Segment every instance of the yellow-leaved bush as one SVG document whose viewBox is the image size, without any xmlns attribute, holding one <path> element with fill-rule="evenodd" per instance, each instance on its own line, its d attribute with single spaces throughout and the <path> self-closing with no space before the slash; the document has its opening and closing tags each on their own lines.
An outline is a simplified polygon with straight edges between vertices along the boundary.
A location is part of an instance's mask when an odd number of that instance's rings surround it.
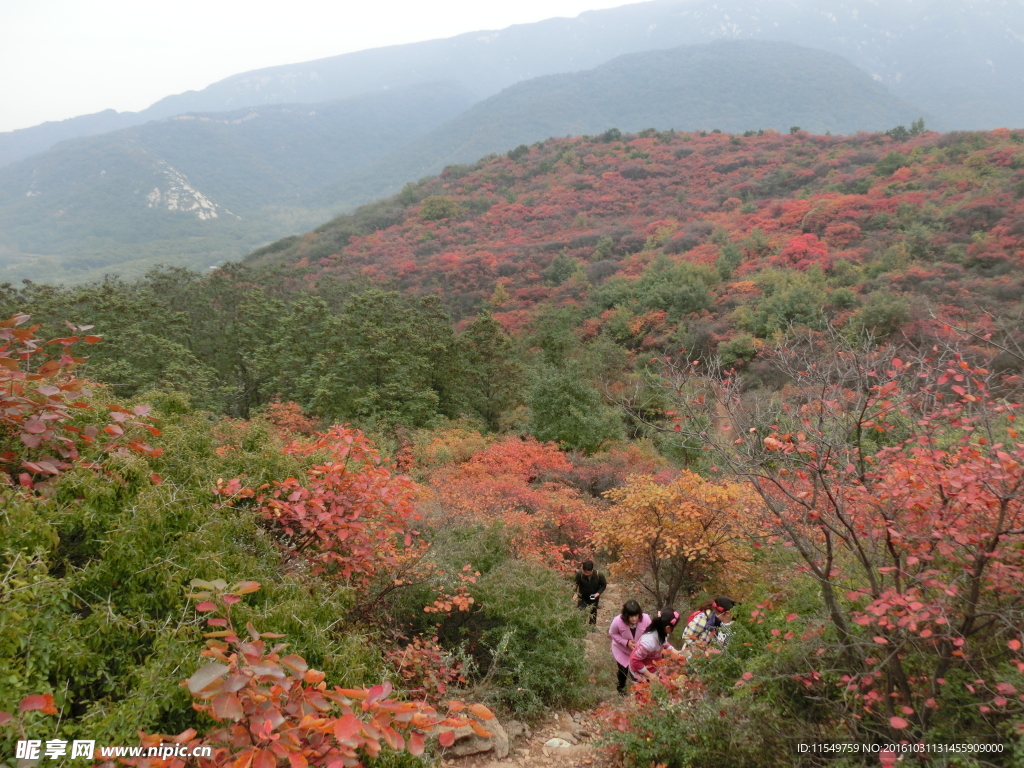
<svg viewBox="0 0 1024 768">
<path fill-rule="evenodd" d="M 619 576 L 635 579 L 660 607 L 673 606 L 679 595 L 690 596 L 707 586 L 728 587 L 748 575 L 752 552 L 749 534 L 760 514 L 758 504 L 748 486 L 734 482 L 713 482 L 693 472 L 684 471 L 671 478 L 649 475 L 631 476 L 624 486 L 609 491 L 604 495 L 613 502 L 594 522 L 594 543 L 617 558 L 611 570 Z"/>
</svg>

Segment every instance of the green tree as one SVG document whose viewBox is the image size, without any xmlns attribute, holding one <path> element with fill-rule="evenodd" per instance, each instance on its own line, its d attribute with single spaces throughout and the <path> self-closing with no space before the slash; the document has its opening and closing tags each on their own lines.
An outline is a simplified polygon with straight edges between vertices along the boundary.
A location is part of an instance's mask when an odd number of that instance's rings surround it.
<svg viewBox="0 0 1024 768">
<path fill-rule="evenodd" d="M 92 349 L 83 373 L 113 386 L 119 395 L 130 396 L 159 384 L 187 394 L 193 405 L 246 418 L 252 408 L 267 402 L 263 379 L 254 364 L 262 349 L 271 343 L 286 309 L 284 298 L 268 296 L 266 290 L 258 284 L 264 277 L 268 286 L 276 285 L 272 275 L 258 275 L 242 264 L 230 264 L 205 277 L 183 268 L 157 268 L 131 284 L 116 278 L 69 288 L 29 284 L 19 291 L 9 287 L 0 291 L 0 304 L 14 311 L 30 312 L 50 334 L 63 334 L 65 321 L 94 325 L 92 332 L 103 337 L 105 342 Z"/>
<path fill-rule="evenodd" d="M 529 154 L 529 147 L 524 144 L 521 144 L 506 153 L 508 158 L 515 161 Z"/>
<path fill-rule="evenodd" d="M 715 267 L 721 280 L 728 280 L 732 275 L 736 268 L 742 263 L 743 257 L 743 253 L 741 249 L 733 243 L 730 242 L 723 245 L 719 250 L 719 255 L 715 263 Z"/>
<path fill-rule="evenodd" d="M 622 423 L 617 411 L 603 403 L 599 392 L 586 381 L 579 366 L 573 363 L 561 370 L 545 368 L 540 371 L 528 397 L 531 414 L 529 426 L 531 434 L 539 440 L 556 442 L 567 449 L 592 453 L 608 442 L 622 437 Z"/>
<path fill-rule="evenodd" d="M 743 247 L 747 249 L 753 256 L 759 258 L 769 254 L 772 250 L 772 244 L 763 230 L 759 227 L 755 227 L 750 233 L 742 242 Z"/>
<path fill-rule="evenodd" d="M 757 353 L 757 349 L 754 338 L 748 333 L 742 333 L 735 336 L 719 345 L 718 350 L 722 364 L 727 367 L 732 366 L 739 362 L 746 362 L 752 359 Z"/>
<path fill-rule="evenodd" d="M 546 282 L 555 286 L 559 286 L 564 282 L 573 274 L 580 269 L 580 265 L 577 259 L 569 256 L 561 251 L 552 261 L 548 268 L 543 271 L 542 275 Z"/>
<path fill-rule="evenodd" d="M 622 307 L 637 313 L 653 310 L 665 310 L 674 320 L 684 315 L 710 308 L 712 301 L 709 288 L 717 282 L 717 276 L 710 268 L 683 262 L 677 263 L 667 255 L 657 258 L 636 280 L 621 276 L 611 278 L 591 294 L 600 310 Z"/>
<path fill-rule="evenodd" d="M 337 316 L 330 316 L 322 299 L 312 298 L 298 302 L 289 317 L 282 323 L 278 340 L 268 348 L 262 360 L 270 373 L 268 391 L 299 403 L 303 408 L 328 420 L 340 422 L 353 419 L 372 419 L 388 424 L 400 423 L 418 427 L 454 403 L 453 384 L 447 380 L 455 341 L 451 323 L 435 296 L 408 299 L 397 293 L 372 289 L 353 296 Z"/>
<path fill-rule="evenodd" d="M 894 151 L 887 154 L 880 160 L 876 164 L 872 174 L 883 177 L 891 176 L 898 169 L 909 165 L 909 158 L 905 155 L 899 152 Z"/>
<path fill-rule="evenodd" d="M 762 272 L 756 280 L 763 294 L 753 311 L 742 308 L 737 315 L 738 324 L 760 337 L 767 337 L 784 330 L 791 324 L 811 328 L 819 328 L 823 320 L 822 308 L 826 298 L 821 275 L 789 270 L 783 271 L 770 269 Z"/>
<path fill-rule="evenodd" d="M 497 430 L 501 414 L 521 404 L 525 380 L 523 366 L 515 357 L 515 351 L 512 342 L 495 319 L 488 313 L 477 317 L 457 339 L 457 371 L 453 371 L 460 401 L 478 413 L 492 430 Z"/>
<path fill-rule="evenodd" d="M 425 198 L 422 202 L 419 215 L 421 220 L 437 220 L 449 218 L 457 216 L 459 212 L 459 206 L 451 197 L 440 195 L 436 195 Z"/>
<path fill-rule="evenodd" d="M 911 308 L 906 299 L 887 290 L 880 290 L 870 293 L 864 305 L 851 319 L 849 327 L 850 331 L 858 335 L 869 334 L 879 340 L 892 335 L 905 323 L 911 319 Z"/>
<path fill-rule="evenodd" d="M 614 242 L 612 238 L 608 236 L 603 236 L 599 238 L 594 250 L 593 257 L 596 260 L 608 259 L 611 255 L 614 246 Z"/>
<path fill-rule="evenodd" d="M 533 331 L 527 338 L 526 343 L 541 350 L 542 363 L 554 367 L 562 367 L 576 352 L 580 343 L 576 330 L 579 323 L 579 313 L 571 309 L 563 307 L 545 307 L 538 313 L 533 325 Z"/>
</svg>

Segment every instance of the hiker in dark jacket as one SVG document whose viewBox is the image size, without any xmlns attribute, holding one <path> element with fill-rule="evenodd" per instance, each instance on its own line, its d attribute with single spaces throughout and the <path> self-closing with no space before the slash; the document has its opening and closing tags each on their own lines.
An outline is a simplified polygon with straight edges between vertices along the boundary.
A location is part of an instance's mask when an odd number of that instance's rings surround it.
<svg viewBox="0 0 1024 768">
<path fill-rule="evenodd" d="M 577 605 L 580 610 L 590 609 L 589 623 L 596 626 L 597 614 L 601 594 L 607 589 L 607 579 L 602 573 L 595 571 L 593 562 L 589 560 L 582 563 L 582 570 L 577 572 L 575 576 L 575 582 Z"/>
</svg>

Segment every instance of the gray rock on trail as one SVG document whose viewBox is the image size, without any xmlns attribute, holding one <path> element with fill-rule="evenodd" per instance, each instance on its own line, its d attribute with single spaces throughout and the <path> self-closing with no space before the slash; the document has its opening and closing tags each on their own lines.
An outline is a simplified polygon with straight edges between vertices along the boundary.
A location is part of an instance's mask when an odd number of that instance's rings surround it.
<svg viewBox="0 0 1024 768">
<path fill-rule="evenodd" d="M 589 735 L 587 731 L 581 723 L 574 721 L 570 723 L 569 722 L 567 730 L 577 737 L 585 737 Z"/>
<path fill-rule="evenodd" d="M 567 748 L 573 745 L 563 739 L 556 737 L 552 737 L 543 743 L 544 753 L 549 755 L 548 749 L 556 749 Z"/>
<path fill-rule="evenodd" d="M 551 736 L 556 739 L 561 739 L 567 742 L 571 745 L 577 745 L 579 742 L 576 736 L 568 730 L 563 731 L 555 731 Z"/>
<path fill-rule="evenodd" d="M 531 731 L 528 725 L 517 720 L 508 720 L 504 726 L 505 730 L 509 739 L 516 739 L 520 737 L 530 738 L 531 734 Z"/>
<path fill-rule="evenodd" d="M 542 753 L 547 757 L 570 757 L 593 756 L 593 747 L 590 745 L 584 745 L 548 746 L 545 743 L 541 748 Z"/>
<path fill-rule="evenodd" d="M 432 735 L 436 735 L 444 731 L 451 730 L 455 736 L 455 742 L 447 751 L 452 755 L 460 757 L 489 752 L 493 752 L 493 756 L 500 760 L 506 758 L 509 752 L 509 738 L 504 728 L 496 718 L 481 723 L 486 730 L 490 732 L 491 736 L 487 738 L 479 736 L 469 725 L 456 728 L 450 728 L 442 726 L 435 726 Z"/>
</svg>

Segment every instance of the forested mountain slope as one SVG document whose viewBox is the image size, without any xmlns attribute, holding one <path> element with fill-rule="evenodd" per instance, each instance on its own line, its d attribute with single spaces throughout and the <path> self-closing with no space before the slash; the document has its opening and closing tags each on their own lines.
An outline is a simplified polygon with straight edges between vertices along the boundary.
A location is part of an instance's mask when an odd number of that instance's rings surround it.
<svg viewBox="0 0 1024 768">
<path fill-rule="evenodd" d="M 263 242 L 316 224 L 338 209 L 308 210 L 298 203 L 300 197 L 359 168 L 465 110 L 476 98 L 459 85 L 442 82 L 314 105 L 276 105 L 225 113 L 183 115 L 108 134 L 65 142 L 46 152 L 0 170 L 0 275 L 5 279 L 27 277 L 48 281 L 79 280 L 111 271 L 138 276 L 155 262 L 164 261 L 203 269 L 219 261 L 237 257 Z"/>
<path fill-rule="evenodd" d="M 902 127 L 889 132 L 841 137 L 767 131 L 745 135 L 645 131 L 638 134 L 550 140 L 465 166 L 458 166 L 302 235 L 282 240 L 205 276 L 181 270 L 157 270 L 138 282 L 107 281 L 62 289 L 34 285 L 0 290 L 0 310 L 30 312 L 56 332 L 68 316 L 93 325 L 106 341 L 89 360 L 90 373 L 128 396 L 155 385 L 179 388 L 205 407 L 244 416 L 279 395 L 326 419 L 421 425 L 436 417 L 472 413 L 494 426 L 513 420 L 528 390 L 520 368 L 580 366 L 563 381 L 615 388 L 653 354 L 686 354 L 747 367 L 753 386 L 770 385 L 758 359 L 762 349 L 793 326 L 930 346 L 938 323 L 977 322 L 985 311 L 1011 319 L 1019 315 L 1024 297 L 1024 132 L 917 134 Z M 1022 363 L 1011 356 L 994 363 L 1012 369 Z M 594 435 L 613 424 L 595 416 Z"/>
<path fill-rule="evenodd" d="M 727 39 L 785 41 L 842 55 L 904 99 L 931 113 L 944 128 L 983 128 L 1024 125 L 1024 85 L 1018 75 L 1024 68 L 1024 8 L 1020 3 L 995 0 L 898 0 L 881 4 L 860 0 L 836 4 L 822 0 L 795 0 L 785 3 L 763 0 L 658 0 L 510 27 L 504 30 L 473 32 L 449 38 L 361 51 L 309 62 L 278 66 L 234 75 L 204 89 L 166 97 L 140 113 L 99 113 L 0 135 L 0 166 L 45 149 L 56 141 L 191 112 L 216 112 L 277 103 L 312 103 L 436 81 L 456 80 L 483 98 L 515 83 L 544 75 L 588 69 L 626 53 Z"/>
<path fill-rule="evenodd" d="M 724 42 L 624 55 L 592 70 L 537 78 L 511 86 L 441 126 L 314 195 L 311 206 L 332 204 L 347 207 L 383 196 L 408 181 L 439 172 L 447 165 L 474 161 L 487 154 L 554 136 L 596 134 L 612 126 L 630 132 L 647 128 L 739 132 L 762 129 L 785 131 L 796 125 L 817 134 L 883 130 L 918 118 L 921 110 L 900 100 L 844 59 L 821 51 L 778 42 Z"/>
<path fill-rule="evenodd" d="M 307 228 L 450 165 L 555 135 L 601 132 L 614 125 L 623 128 L 787 129 L 796 123 L 817 132 L 883 128 L 913 120 L 919 114 L 839 57 L 781 43 L 735 42 L 626 55 L 594 70 L 522 82 L 462 113 L 474 98 L 457 84 L 435 84 L 323 104 L 255 108 L 224 114 L 179 116 L 114 133 L 70 142 L 0 171 L 0 248 L 7 247 L 5 277 L 77 282 L 113 271 L 128 276 L 140 276 L 147 267 L 159 262 L 202 268 L 240 256 L 263 242 Z"/>
<path fill-rule="evenodd" d="M 511 333 L 533 328 L 543 307 L 564 307 L 584 337 L 606 336 L 631 349 L 686 347 L 749 359 L 760 343 L 793 322 L 819 327 L 828 320 L 886 335 L 909 331 L 933 312 L 958 317 L 980 307 L 1012 311 L 1024 295 L 1024 199 L 1024 134 L 1007 132 L 910 135 L 897 129 L 898 140 L 877 133 L 838 137 L 768 133 L 750 136 L 648 132 L 619 138 L 613 132 L 593 139 L 554 139 L 472 165 L 455 167 L 396 196 L 337 219 L 300 238 L 284 241 L 250 255 L 249 265 L 291 264 L 295 282 L 312 287 L 325 278 L 388 285 L 410 295 L 436 295 L 457 319 L 487 306 Z"/>
</svg>

